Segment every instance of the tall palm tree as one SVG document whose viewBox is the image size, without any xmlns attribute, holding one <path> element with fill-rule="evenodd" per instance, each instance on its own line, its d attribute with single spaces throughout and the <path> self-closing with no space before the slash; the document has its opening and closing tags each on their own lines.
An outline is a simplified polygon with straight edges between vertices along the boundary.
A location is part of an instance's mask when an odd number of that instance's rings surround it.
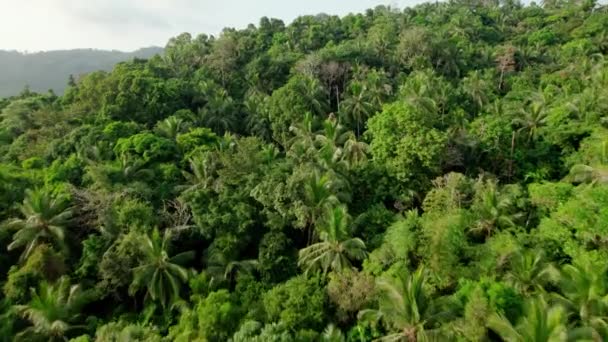
<svg viewBox="0 0 608 342">
<path fill-rule="evenodd" d="M 373 70 L 367 74 L 364 82 L 366 82 L 366 90 L 368 94 L 367 97 L 372 105 L 372 113 L 376 110 L 381 108 L 383 104 L 392 93 L 393 91 L 386 74 L 384 71 Z"/>
<path fill-rule="evenodd" d="M 288 147 L 288 154 L 299 159 L 302 159 L 299 157 L 306 156 L 314 147 L 314 142 L 315 136 L 314 132 L 315 120 L 313 116 L 310 112 L 306 112 L 302 121 L 291 125 L 289 129 L 293 136 L 287 143 Z"/>
<path fill-rule="evenodd" d="M 188 281 L 189 275 L 189 271 L 180 265 L 194 258 L 194 251 L 189 251 L 180 253 L 171 257 L 169 255 L 169 251 L 171 239 L 171 233 L 167 230 L 162 237 L 156 228 L 150 236 L 144 236 L 141 247 L 144 259 L 141 265 L 133 269 L 134 277 L 130 289 L 132 294 L 143 286 L 147 287 L 147 293 L 152 300 L 159 301 L 164 309 L 172 301 L 179 298 L 180 289 L 182 284 Z"/>
<path fill-rule="evenodd" d="M 365 244 L 361 239 L 349 237 L 349 218 L 346 207 L 342 205 L 343 206 L 327 207 L 324 219 L 322 223 L 318 228 L 320 231 L 320 242 L 313 244 L 299 251 L 299 265 L 303 267 L 307 273 L 312 270 L 322 269 L 325 274 L 330 269 L 334 271 L 341 271 L 352 267 L 351 260 L 363 260 L 366 256 L 366 248 Z"/>
<path fill-rule="evenodd" d="M 377 311 L 370 309 L 361 311 L 359 315 L 361 319 L 379 321 L 383 322 L 390 334 L 378 340 L 382 341 L 404 341 L 413 342 L 439 336 L 439 332 L 432 329 L 432 325 L 447 318 L 452 314 L 449 310 L 442 309 L 441 300 L 434 300 L 426 291 L 427 275 L 424 268 L 420 268 L 412 274 L 391 279 L 382 279 L 377 281 L 377 286 L 379 290 Z"/>
<path fill-rule="evenodd" d="M 187 180 L 187 184 L 180 187 L 185 192 L 190 192 L 200 187 L 205 188 L 212 186 L 215 172 L 218 166 L 218 163 L 213 152 L 212 154 L 202 155 L 195 155 L 189 160 L 190 172 L 182 171 L 182 175 Z"/>
<path fill-rule="evenodd" d="M 592 332 L 588 329 L 582 328 L 568 329 L 568 317 L 566 311 L 563 307 L 558 305 L 551 306 L 540 296 L 528 300 L 525 304 L 525 312 L 515 326 L 504 316 L 496 313 L 490 316 L 488 320 L 488 327 L 499 335 L 504 341 L 513 342 L 546 342 L 576 340 L 579 338 L 592 337 Z"/>
<path fill-rule="evenodd" d="M 53 194 L 50 189 L 44 188 L 32 190 L 30 189 L 26 190 L 25 197 L 23 204 L 19 206 L 19 210 L 23 218 L 16 218 L 8 222 L 7 229 L 17 229 L 13 236 L 13 240 L 7 247 L 8 251 L 20 248 L 24 248 L 20 258 L 21 261 L 25 261 L 32 253 L 36 247 L 47 242 L 63 251 L 67 251 L 64 243 L 66 226 L 68 226 L 73 216 L 72 208 L 68 207 L 68 200 L 63 196 Z"/>
<path fill-rule="evenodd" d="M 328 106 L 328 91 L 326 90 L 318 79 L 310 77 L 301 77 L 296 84 L 295 90 L 297 95 L 306 102 L 307 110 L 316 115 L 321 115 L 325 114 Z"/>
<path fill-rule="evenodd" d="M 306 209 L 310 228 L 314 228 L 320 218 L 323 214 L 327 206 L 334 206 L 341 202 L 345 202 L 350 199 L 349 186 L 343 179 L 339 177 L 333 172 L 329 172 L 323 173 L 315 169 L 311 173 L 306 179 L 303 185 L 303 203 Z"/>
<path fill-rule="evenodd" d="M 27 327 L 16 336 L 16 340 L 31 340 L 37 338 L 41 338 L 51 341 L 63 341 L 67 340 L 67 334 L 76 329 L 81 329 L 86 327 L 79 325 L 73 325 L 79 321 L 82 307 L 94 299 L 94 293 L 89 291 L 83 291 L 80 285 L 72 285 L 67 277 L 62 277 L 58 282 L 53 285 L 46 282 L 42 282 L 37 291 L 33 291 L 31 301 L 25 305 L 17 305 L 13 307 L 16 313 L 26 320 L 30 322 L 31 326 Z"/>
<path fill-rule="evenodd" d="M 227 132 L 235 130 L 238 124 L 238 118 L 235 111 L 236 107 L 233 100 L 224 89 L 216 91 L 209 96 L 207 104 L 198 110 L 198 122 L 211 129 L 218 135 L 222 135 Z"/>
<path fill-rule="evenodd" d="M 554 266 L 546 261 L 543 252 L 532 253 L 531 251 L 526 251 L 519 249 L 510 256 L 509 261 L 510 270 L 507 272 L 506 279 L 517 289 L 525 295 L 529 295 L 533 293 L 540 293 L 544 292 L 544 287 L 548 282 L 557 278 L 558 272 Z"/>
<path fill-rule="evenodd" d="M 569 264 L 562 267 L 558 282 L 561 293 L 554 293 L 553 298 L 560 304 L 570 312 L 574 314 L 584 325 L 593 329 L 596 334 L 602 336 L 603 340 L 608 339 L 608 280 L 606 276 L 607 267 L 598 267 L 588 262 L 576 262 L 573 264 Z"/>
<path fill-rule="evenodd" d="M 224 284 L 233 285 L 236 280 L 238 275 L 243 274 L 253 274 L 259 267 L 258 261 L 254 259 L 249 259 L 237 261 L 233 260 L 234 256 L 227 255 L 223 252 L 211 246 L 208 250 L 207 248 L 205 255 L 207 267 L 205 271 L 209 274 L 211 278 L 209 282 L 210 287 L 215 288 L 219 285 Z"/>
<path fill-rule="evenodd" d="M 321 341 L 326 342 L 343 342 L 347 341 L 342 331 L 334 325 L 332 324 L 331 324 L 327 326 L 323 332 L 321 337 Z"/>
<path fill-rule="evenodd" d="M 161 122 L 156 126 L 155 130 L 158 134 L 163 136 L 169 139 L 175 140 L 178 134 L 182 133 L 185 129 L 185 124 L 184 120 L 175 116 L 172 116 L 167 118 Z"/>
<path fill-rule="evenodd" d="M 437 113 L 438 106 L 436 101 L 432 98 L 428 96 L 428 90 L 421 83 L 427 81 L 423 79 L 422 80 L 422 76 L 415 76 L 414 80 L 412 80 L 411 86 L 402 88 L 401 92 L 404 97 L 405 101 L 420 110 L 428 114 L 433 114 Z"/>
<path fill-rule="evenodd" d="M 374 106 L 370 97 L 367 87 L 360 82 L 354 80 L 349 87 L 349 95 L 342 103 L 340 110 L 346 120 L 356 123 L 356 130 L 357 136 L 361 136 L 361 126 L 372 113 Z"/>
<path fill-rule="evenodd" d="M 329 119 L 324 121 L 322 130 L 315 135 L 316 151 L 316 162 L 327 169 L 332 169 L 339 172 L 343 171 L 349 167 L 345 162 L 343 157 L 344 153 L 343 148 L 344 143 L 349 139 L 352 134 L 351 132 L 345 130 L 343 126 L 336 120 Z"/>
<path fill-rule="evenodd" d="M 126 184 L 127 183 L 140 180 L 145 180 L 153 178 L 154 174 L 153 170 L 145 167 L 145 162 L 140 160 L 131 158 L 124 154 L 120 159 L 119 169 L 120 171 L 121 182 Z"/>
<path fill-rule="evenodd" d="M 475 70 L 463 79 L 463 88 L 466 93 L 474 102 L 478 107 L 479 110 L 481 111 L 486 104 L 487 104 L 489 100 L 487 95 L 490 85 L 483 79 L 478 70 Z"/>
<path fill-rule="evenodd" d="M 472 209 L 478 216 L 477 223 L 469 230 L 474 233 L 481 233 L 488 237 L 494 233 L 498 228 L 510 228 L 516 226 L 516 221 L 521 218 L 523 214 L 516 211 L 515 204 L 510 194 L 501 192 L 496 181 L 486 181 L 480 180 L 476 186 L 476 193 Z"/>
<path fill-rule="evenodd" d="M 531 101 L 526 107 L 520 110 L 520 116 L 515 118 L 512 122 L 519 127 L 518 132 L 522 132 L 526 133 L 528 141 L 537 141 L 541 128 L 547 123 L 547 113 L 544 101 Z"/>
<path fill-rule="evenodd" d="M 366 161 L 368 156 L 369 150 L 369 145 L 361 141 L 358 141 L 355 137 L 351 135 L 348 140 L 344 143 L 343 150 L 343 157 L 347 162 L 349 166 L 357 165 L 362 163 Z"/>
<path fill-rule="evenodd" d="M 268 118 L 267 108 L 268 96 L 258 91 L 253 91 L 247 96 L 244 102 L 244 109 L 247 114 L 246 123 L 246 128 L 249 133 L 256 136 L 264 138 L 266 141 L 270 141 L 272 135 L 271 124 Z"/>
</svg>

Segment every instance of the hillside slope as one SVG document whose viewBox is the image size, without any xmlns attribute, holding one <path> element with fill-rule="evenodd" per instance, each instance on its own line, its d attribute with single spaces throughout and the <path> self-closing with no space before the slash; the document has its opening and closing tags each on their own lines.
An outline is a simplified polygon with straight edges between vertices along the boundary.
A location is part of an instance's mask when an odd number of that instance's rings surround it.
<svg viewBox="0 0 608 342">
<path fill-rule="evenodd" d="M 65 50 L 51 51 L 27 54 L 14 51 L 0 51 L 0 97 L 16 95 L 27 85 L 34 91 L 43 92 L 52 89 L 57 93 L 62 93 L 66 86 L 69 75 L 79 75 L 93 71 L 102 70 L 111 70 L 116 63 L 134 58 L 148 58 L 163 51 L 161 47 L 151 47 L 128 52 L 87 49 Z"/>
<path fill-rule="evenodd" d="M 343 17 L 325 15 L 303 16 L 289 24 L 266 17 L 242 30 L 226 29 L 218 38 L 184 33 L 168 41 L 162 56 L 119 63 L 109 72 L 92 72 L 80 78 L 60 96 L 28 92 L 0 101 L 0 342 L 43 341 L 91 342 L 96 341 L 316 342 L 427 341 L 608 341 L 608 58 L 608 9 L 589 1 L 543 1 L 543 6 L 506 1 L 460 0 L 424 4 L 403 10 L 381 7 Z"/>
</svg>

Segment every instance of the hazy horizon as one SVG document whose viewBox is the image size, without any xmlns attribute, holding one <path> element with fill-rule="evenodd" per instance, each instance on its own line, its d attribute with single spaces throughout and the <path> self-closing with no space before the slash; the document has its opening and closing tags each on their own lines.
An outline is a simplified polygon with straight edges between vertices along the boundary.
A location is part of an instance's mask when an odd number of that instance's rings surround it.
<svg viewBox="0 0 608 342">
<path fill-rule="evenodd" d="M 144 46 L 137 48 L 128 50 L 124 50 L 112 48 L 95 48 L 85 47 L 69 48 L 61 49 L 41 50 L 35 51 L 21 50 L 0 48 L 0 51 L 5 52 L 14 52 L 26 55 L 31 55 L 47 53 L 67 51 L 87 51 L 114 52 L 123 53 L 127 54 L 136 52 L 141 50 L 152 49 L 164 49 L 165 44 L 159 45 Z"/>
<path fill-rule="evenodd" d="M 108 0 L 84 3 L 77 0 L 8 0 L 3 12 L 4 17 L 0 24 L 0 30 L 5 33 L 0 44 L 0 50 L 33 53 L 47 51 L 82 49 L 113 50 L 129 52 L 148 47 L 164 47 L 169 39 L 183 32 L 213 34 L 219 34 L 224 27 L 243 28 L 252 23 L 256 25 L 263 16 L 282 19 L 287 23 L 302 15 L 323 13 L 339 15 L 362 11 L 380 5 L 389 5 L 401 8 L 425 2 L 421 0 L 361 0 L 346 2 L 342 0 L 310 0 L 306 2 L 290 3 L 278 0 L 261 0 L 254 3 L 246 0 L 226 0 L 220 3 L 192 0 Z"/>
</svg>

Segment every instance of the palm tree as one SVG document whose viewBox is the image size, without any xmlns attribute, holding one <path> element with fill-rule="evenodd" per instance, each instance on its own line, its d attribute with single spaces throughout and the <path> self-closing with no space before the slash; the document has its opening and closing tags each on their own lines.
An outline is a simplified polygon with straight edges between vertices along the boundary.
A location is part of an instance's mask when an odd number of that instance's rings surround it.
<svg viewBox="0 0 608 342">
<path fill-rule="evenodd" d="M 171 237 L 170 231 L 166 231 L 162 237 L 156 228 L 150 236 L 144 236 L 141 247 L 144 259 L 141 265 L 133 269 L 134 278 L 130 288 L 132 294 L 144 285 L 147 289 L 147 293 L 152 299 L 160 302 L 164 309 L 170 302 L 179 298 L 181 284 L 187 282 L 189 277 L 189 271 L 180 265 L 194 258 L 194 251 L 183 252 L 171 257 L 169 256 L 169 252 Z"/>
<path fill-rule="evenodd" d="M 347 162 L 349 166 L 358 165 L 366 161 L 369 151 L 369 145 L 361 141 L 358 141 L 352 134 L 344 144 L 343 149 L 343 157 Z"/>
<path fill-rule="evenodd" d="M 426 292 L 427 276 L 425 268 L 420 268 L 408 276 L 402 276 L 391 279 L 382 279 L 377 281 L 377 286 L 379 290 L 378 301 L 378 310 L 364 310 L 359 313 L 360 319 L 382 321 L 388 330 L 392 333 L 380 339 L 382 341 L 405 341 L 412 342 L 438 336 L 439 332 L 432 329 L 432 325 L 443 320 L 451 315 L 451 311 L 442 309 L 441 300 L 435 300 Z"/>
<path fill-rule="evenodd" d="M 211 276 L 209 283 L 210 287 L 214 288 L 218 285 L 224 284 L 233 285 L 239 274 L 253 274 L 259 267 L 258 261 L 254 259 L 250 259 L 237 261 L 231 260 L 232 257 L 225 254 L 212 246 L 206 251 L 207 267 L 205 271 Z"/>
<path fill-rule="evenodd" d="M 288 154 L 296 158 L 301 159 L 302 156 L 306 156 L 314 147 L 314 129 L 315 121 L 313 115 L 309 112 L 304 115 L 303 121 L 291 125 L 289 129 L 293 136 L 288 142 Z"/>
<path fill-rule="evenodd" d="M 137 159 L 133 160 L 129 157 L 127 155 L 123 155 L 120 159 L 120 163 L 119 167 L 121 180 L 124 184 L 134 181 L 150 179 L 154 177 L 154 173 L 152 169 L 145 168 L 145 162 Z"/>
<path fill-rule="evenodd" d="M 463 88 L 466 93 L 474 102 L 478 107 L 480 112 L 489 101 L 487 96 L 488 90 L 490 87 L 488 83 L 483 79 L 478 70 L 475 70 L 463 79 Z"/>
<path fill-rule="evenodd" d="M 23 204 L 19 206 L 19 210 L 23 218 L 16 218 L 8 222 L 7 229 L 17 229 L 13 236 L 13 241 L 7 247 L 8 251 L 24 247 L 24 250 L 21 255 L 20 261 L 25 261 L 32 253 L 37 246 L 46 243 L 53 245 L 63 251 L 67 251 L 64 242 L 66 228 L 72 218 L 73 214 L 72 208 L 68 207 L 68 200 L 63 196 L 53 194 L 50 189 L 44 188 L 34 190 L 26 189 L 25 198 Z"/>
<path fill-rule="evenodd" d="M 340 108 L 340 112 L 344 113 L 345 118 L 351 122 L 356 123 L 356 128 L 357 136 L 361 136 L 361 124 L 366 121 L 369 116 L 371 115 L 374 108 L 372 100 L 368 94 L 368 88 L 360 82 L 353 81 L 349 88 L 349 95 L 342 103 L 342 107 Z"/>
<path fill-rule="evenodd" d="M 547 114 L 544 101 L 531 101 L 524 109 L 520 110 L 520 117 L 513 119 L 513 124 L 519 126 L 518 132 L 525 132 L 528 138 L 528 141 L 536 141 L 538 138 L 540 130 L 546 123 L 547 119 Z"/>
<path fill-rule="evenodd" d="M 595 37 L 595 44 L 601 52 L 605 54 L 608 53 L 608 32 L 605 28 L 596 36 Z"/>
<path fill-rule="evenodd" d="M 321 341 L 326 342 L 343 342 L 347 341 L 342 331 L 334 325 L 330 323 L 325 329 L 322 334 L 322 336 Z"/>
<path fill-rule="evenodd" d="M 506 280 L 510 283 L 517 289 L 525 295 L 529 295 L 533 293 L 540 293 L 544 292 L 544 287 L 548 282 L 557 278 L 557 269 L 545 260 L 544 254 L 542 251 L 534 253 L 527 251 L 520 250 L 515 251 L 510 257 L 509 262 L 510 269 L 506 276 Z"/>
<path fill-rule="evenodd" d="M 67 340 L 67 334 L 72 330 L 86 328 L 82 325 L 72 325 L 79 321 L 81 309 L 88 303 L 94 299 L 94 292 L 83 291 L 80 285 L 72 285 L 67 277 L 62 277 L 56 284 L 52 285 L 46 282 L 41 283 L 37 291 L 32 291 L 32 299 L 28 304 L 14 306 L 15 312 L 23 318 L 32 324 L 15 336 L 17 340 L 31 340 L 37 338 L 42 338 L 51 341 L 63 341 Z"/>
<path fill-rule="evenodd" d="M 307 77 L 301 77 L 298 81 L 295 88 L 297 94 L 306 102 L 307 110 L 316 115 L 323 115 L 327 108 L 328 93 L 319 80 L 315 78 Z"/>
<path fill-rule="evenodd" d="M 173 140 L 181 133 L 185 130 L 185 124 L 184 120 L 175 116 L 171 116 L 161 122 L 156 126 L 155 130 L 158 134 L 167 138 Z"/>
<path fill-rule="evenodd" d="M 324 220 L 318 228 L 320 231 L 320 242 L 313 244 L 299 251 L 299 265 L 305 268 L 306 272 L 317 269 L 322 269 L 325 275 L 329 269 L 335 271 L 340 271 L 352 268 L 351 260 L 363 260 L 366 256 L 366 247 L 364 242 L 358 238 L 350 238 L 348 226 L 349 217 L 345 205 L 333 207 L 327 207 Z"/>
<path fill-rule="evenodd" d="M 209 96 L 207 104 L 198 111 L 198 117 L 197 121 L 201 123 L 205 126 L 213 130 L 216 134 L 221 135 L 236 128 L 238 118 L 235 111 L 236 107 L 233 100 L 223 88 L 215 91 L 211 96 Z"/>
<path fill-rule="evenodd" d="M 189 192 L 201 187 L 205 188 L 209 187 L 213 184 L 214 176 L 217 166 L 217 161 L 214 154 L 208 154 L 206 155 L 196 155 L 189 160 L 191 172 L 182 171 L 182 175 L 187 180 L 187 184 L 180 187 L 185 192 Z"/>
<path fill-rule="evenodd" d="M 254 91 L 248 95 L 244 102 L 244 109 L 247 114 L 246 123 L 246 128 L 249 134 L 264 138 L 266 141 L 270 141 L 272 135 L 271 124 L 268 118 L 267 108 L 268 96 L 256 91 Z"/>
<path fill-rule="evenodd" d="M 348 190 L 349 185 L 344 180 L 337 176 L 335 172 L 330 171 L 323 173 L 315 169 L 311 173 L 306 179 L 303 185 L 303 203 L 307 212 L 308 221 L 307 223 L 310 228 L 314 228 L 318 220 L 323 214 L 327 206 L 336 206 L 340 201 L 347 202 L 350 198 L 350 194 Z"/>
<path fill-rule="evenodd" d="M 387 76 L 385 72 L 381 71 L 373 70 L 367 74 L 365 81 L 366 83 L 366 90 L 368 94 L 367 98 L 368 98 L 372 106 L 372 115 L 375 109 L 380 109 L 382 105 L 391 94 L 393 90 L 390 84 Z"/>
<path fill-rule="evenodd" d="M 476 223 L 469 231 L 476 233 L 481 233 L 488 237 L 494 233 L 496 229 L 515 227 L 518 219 L 522 217 L 522 213 L 515 212 L 515 206 L 512 198 L 510 194 L 501 192 L 496 181 L 487 181 L 479 180 L 476 186 L 476 193 L 472 209 L 478 215 L 478 219 Z"/>
<path fill-rule="evenodd" d="M 324 121 L 322 130 L 315 135 L 315 141 L 317 149 L 316 160 L 319 164 L 326 168 L 331 168 L 337 171 L 342 171 L 349 166 L 344 163 L 343 156 L 343 145 L 350 138 L 351 132 L 345 131 L 344 127 L 336 120 L 329 119 Z"/>
<path fill-rule="evenodd" d="M 412 81 L 410 86 L 401 88 L 401 93 L 404 97 L 405 101 L 414 107 L 426 113 L 431 115 L 437 113 L 438 106 L 436 101 L 432 98 L 428 96 L 428 90 L 423 83 L 429 81 L 425 79 L 423 75 L 416 75 Z"/>
<path fill-rule="evenodd" d="M 543 298 L 540 296 L 528 300 L 525 304 L 525 312 L 515 326 L 504 316 L 496 313 L 490 316 L 488 320 L 488 327 L 499 335 L 504 341 L 513 342 L 546 342 L 576 340 L 585 337 L 590 338 L 592 335 L 589 329 L 582 328 L 568 329 L 568 317 L 564 308 L 558 305 L 553 306 L 549 306 Z"/>
<path fill-rule="evenodd" d="M 608 339 L 608 280 L 606 277 L 606 267 L 597 267 L 589 262 L 576 262 L 573 264 L 569 264 L 562 267 L 558 282 L 561 294 L 557 293 L 553 293 L 553 298 L 566 309 L 573 314 L 585 325 L 593 329 L 596 334 L 602 336 L 603 340 Z"/>
<path fill-rule="evenodd" d="M 233 261 L 229 262 L 226 266 L 223 277 L 230 282 L 234 281 L 238 275 L 243 273 L 247 274 L 251 274 L 259 268 L 259 262 L 255 259 L 246 259 L 248 260 Z"/>
</svg>

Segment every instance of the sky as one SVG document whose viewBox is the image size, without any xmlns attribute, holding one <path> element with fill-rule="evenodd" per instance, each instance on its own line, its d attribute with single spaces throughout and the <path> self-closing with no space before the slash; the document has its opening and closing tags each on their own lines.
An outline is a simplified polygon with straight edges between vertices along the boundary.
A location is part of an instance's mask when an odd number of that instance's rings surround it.
<svg viewBox="0 0 608 342">
<path fill-rule="evenodd" d="M 49 50 L 81 48 L 113 49 L 127 51 L 150 46 L 164 46 L 168 39 L 183 32 L 217 34 L 225 27 L 245 28 L 249 23 L 257 24 L 259 19 L 264 16 L 283 19 L 287 24 L 299 15 L 324 13 L 343 15 L 353 12 L 360 12 L 378 5 L 389 5 L 401 8 L 423 2 L 422 0 L 227 0 L 1 0 L 2 6 L 0 13 L 0 49 L 33 52 Z"/>
</svg>

